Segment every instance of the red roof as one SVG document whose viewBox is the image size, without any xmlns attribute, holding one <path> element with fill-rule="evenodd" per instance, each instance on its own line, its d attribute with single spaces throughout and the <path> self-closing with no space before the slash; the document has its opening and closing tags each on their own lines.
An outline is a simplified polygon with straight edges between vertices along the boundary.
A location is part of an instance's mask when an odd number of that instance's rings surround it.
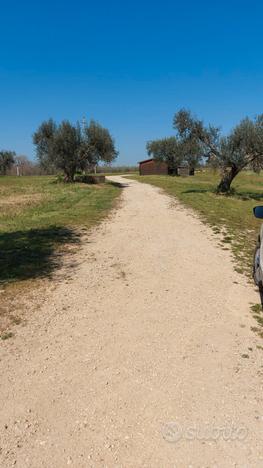
<svg viewBox="0 0 263 468">
<path fill-rule="evenodd" d="M 149 162 L 154 160 L 154 158 L 149 158 L 151 159 L 142 160 L 144 161 L 139 161 L 138 164 Z"/>
</svg>

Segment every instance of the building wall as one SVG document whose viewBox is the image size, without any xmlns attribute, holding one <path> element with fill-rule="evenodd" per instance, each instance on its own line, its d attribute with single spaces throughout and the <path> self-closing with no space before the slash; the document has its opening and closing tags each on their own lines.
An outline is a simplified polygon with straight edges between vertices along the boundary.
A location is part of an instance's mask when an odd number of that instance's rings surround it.
<svg viewBox="0 0 263 468">
<path fill-rule="evenodd" d="M 189 176 L 189 168 L 187 167 L 178 167 L 178 175 L 183 176 Z"/>
<path fill-rule="evenodd" d="M 168 173 L 168 168 L 166 163 L 165 162 L 151 161 L 148 161 L 140 163 L 140 175 L 167 175 Z"/>
<path fill-rule="evenodd" d="M 189 167 L 181 167 L 179 166 L 177 170 L 177 174 L 181 176 L 185 176 L 194 175 L 194 169 L 190 169 Z"/>
</svg>

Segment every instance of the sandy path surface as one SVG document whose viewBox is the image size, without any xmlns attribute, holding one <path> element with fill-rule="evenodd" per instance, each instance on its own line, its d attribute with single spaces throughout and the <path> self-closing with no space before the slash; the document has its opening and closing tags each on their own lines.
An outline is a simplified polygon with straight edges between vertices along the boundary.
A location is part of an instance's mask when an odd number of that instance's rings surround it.
<svg viewBox="0 0 263 468">
<path fill-rule="evenodd" d="M 252 286 L 234 271 L 229 252 L 220 249 L 213 233 L 189 212 L 173 204 L 171 199 L 154 187 L 129 180 L 123 192 L 121 206 L 102 224 L 92 232 L 78 256 L 78 264 L 72 271 L 71 280 L 54 283 L 45 301 L 28 325 L 21 327 L 15 338 L 1 343 L 0 354 L 0 384 L 1 406 L 0 429 L 0 467 L 12 466 L 36 468 L 43 467 L 151 467 L 263 467 L 263 397 L 262 378 L 263 350 L 256 348 L 263 343 L 249 328 L 256 325 L 249 310 L 250 303 L 258 302 L 258 297 Z M 114 176 L 116 181 L 125 180 Z"/>
</svg>

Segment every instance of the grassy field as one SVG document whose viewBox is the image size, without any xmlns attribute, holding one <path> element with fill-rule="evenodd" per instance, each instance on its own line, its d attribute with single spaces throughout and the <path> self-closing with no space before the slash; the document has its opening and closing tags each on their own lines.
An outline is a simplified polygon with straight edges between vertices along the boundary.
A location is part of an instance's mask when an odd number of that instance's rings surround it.
<svg viewBox="0 0 263 468">
<path fill-rule="evenodd" d="M 5 294 L 2 298 L 0 309 L 0 330 L 1 328 L 1 315 L 5 314 L 10 308 L 8 303 L 4 305 L 4 299 L 8 298 L 10 287 L 13 296 L 19 291 L 35 284 L 35 280 L 51 277 L 54 270 L 59 266 L 62 255 L 72 246 L 77 246 L 81 239 L 81 233 L 102 219 L 113 206 L 116 199 L 120 193 L 120 188 L 109 183 L 98 185 L 75 184 L 69 185 L 61 183 L 56 183 L 56 178 L 47 176 L 15 177 L 4 176 L 0 178 L 0 285 Z"/>
<path fill-rule="evenodd" d="M 231 196 L 217 195 L 215 189 L 219 181 L 219 174 L 209 171 L 204 172 L 197 172 L 194 177 L 149 176 L 137 176 L 131 178 L 147 183 L 155 185 L 163 189 L 170 194 L 174 196 L 184 204 L 194 209 L 206 223 L 210 225 L 215 233 L 222 233 L 222 247 L 226 249 L 231 248 L 236 260 L 236 270 L 241 273 L 245 273 L 251 277 L 252 262 L 253 254 L 258 233 L 260 226 L 260 220 L 255 219 L 252 212 L 252 208 L 256 205 L 263 204 L 263 174 L 257 174 L 250 172 L 244 172 L 237 176 L 233 184 L 234 192 Z"/>
</svg>

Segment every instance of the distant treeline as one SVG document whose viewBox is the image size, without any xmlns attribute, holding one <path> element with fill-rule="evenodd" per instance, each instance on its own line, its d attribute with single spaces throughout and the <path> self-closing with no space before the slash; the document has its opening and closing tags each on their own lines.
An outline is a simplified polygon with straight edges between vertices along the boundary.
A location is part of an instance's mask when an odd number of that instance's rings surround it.
<svg viewBox="0 0 263 468">
<path fill-rule="evenodd" d="M 58 171 L 51 166 L 51 167 L 45 169 L 38 162 L 30 160 L 26 155 L 19 156 L 13 155 L 13 161 L 9 162 L 8 166 L 5 171 L 1 171 L 0 174 L 3 175 L 36 176 L 39 175 L 56 175 Z M 114 173 L 131 173 L 139 171 L 137 166 L 124 166 L 126 165 L 118 166 L 105 165 L 101 165 L 96 167 L 96 172 L 101 174 Z M 92 169 L 95 171 L 95 168 Z"/>
<path fill-rule="evenodd" d="M 106 173 L 104 174 L 111 173 L 129 173 L 138 172 L 138 166 L 116 166 L 104 165 L 102 166 L 98 166 L 96 172 L 99 173 Z"/>
<path fill-rule="evenodd" d="M 24 156 L 15 156 L 14 158 L 14 162 L 8 167 L 6 171 L 6 175 L 29 176 L 46 175 L 50 174 L 51 175 L 55 173 L 50 170 L 46 170 L 38 163 L 29 159 L 28 157 Z"/>
</svg>

